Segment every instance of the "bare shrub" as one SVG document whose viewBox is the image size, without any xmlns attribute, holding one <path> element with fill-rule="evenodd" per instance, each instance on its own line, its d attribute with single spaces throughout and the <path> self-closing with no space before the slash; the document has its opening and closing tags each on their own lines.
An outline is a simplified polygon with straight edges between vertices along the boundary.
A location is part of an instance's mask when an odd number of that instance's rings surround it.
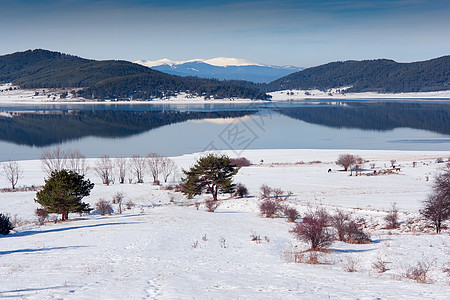
<svg viewBox="0 0 450 300">
<path fill-rule="evenodd" d="M 431 268 L 433 264 L 429 262 L 425 261 L 418 261 L 416 265 L 414 266 L 409 267 L 404 274 L 403 274 L 405 278 L 411 279 L 419 283 L 429 283 L 430 279 L 428 277 L 428 273 Z"/>
<path fill-rule="evenodd" d="M 347 225 L 346 228 L 346 239 L 345 237 L 346 242 L 350 243 L 351 244 L 363 244 L 370 243 L 370 235 L 365 233 L 363 231 L 361 223 L 359 223 L 353 220 L 350 220 Z"/>
<path fill-rule="evenodd" d="M 138 155 L 133 155 L 131 159 L 131 165 L 133 172 L 134 173 L 136 177 L 137 183 L 143 183 L 144 181 L 144 177 L 146 170 L 146 159 Z"/>
<path fill-rule="evenodd" d="M 277 199 L 278 199 L 283 195 L 284 191 L 279 188 L 275 188 L 271 190 L 273 191 L 272 192 L 276 200 Z"/>
<path fill-rule="evenodd" d="M 127 210 L 131 210 L 135 205 L 133 201 L 132 200 L 128 200 L 125 204 Z"/>
<path fill-rule="evenodd" d="M 96 162 L 94 169 L 95 171 L 101 179 L 103 184 L 109 185 L 114 182 L 113 171 L 113 165 L 112 161 L 108 155 L 104 155 L 99 159 Z"/>
<path fill-rule="evenodd" d="M 58 172 L 62 170 L 67 168 L 67 162 L 68 156 L 66 152 L 64 151 L 58 146 L 54 150 L 50 150 L 48 149 L 43 151 L 41 155 L 41 159 L 42 167 L 43 171 L 49 176 L 51 176 L 51 173 L 54 171 Z"/>
<path fill-rule="evenodd" d="M 196 249 L 198 246 L 199 242 L 197 241 L 195 241 L 192 246 L 193 249 Z"/>
<path fill-rule="evenodd" d="M 119 174 L 119 182 L 120 184 L 124 184 L 128 167 L 129 164 L 127 159 L 123 157 L 116 157 L 114 162 Z"/>
<path fill-rule="evenodd" d="M 206 207 L 208 212 L 214 212 L 220 205 L 220 201 L 212 199 L 207 199 L 205 202 L 205 207 Z"/>
<path fill-rule="evenodd" d="M 247 187 L 243 184 L 242 183 L 238 183 L 236 186 L 235 196 L 243 198 L 249 194 Z"/>
<path fill-rule="evenodd" d="M 335 214 L 330 217 L 330 224 L 335 228 L 337 232 L 337 236 L 339 241 L 345 241 L 346 239 L 347 228 L 347 224 L 350 219 L 350 214 L 344 212 L 344 211 L 337 209 L 339 210 L 336 210 Z"/>
<path fill-rule="evenodd" d="M 349 257 L 345 266 L 344 265 L 344 270 L 347 272 L 357 272 L 357 268 L 356 270 L 357 265 L 357 261 L 354 259 L 350 257 L 350 259 Z"/>
<path fill-rule="evenodd" d="M 384 218 L 387 224 L 386 228 L 390 229 L 394 229 L 399 227 L 400 224 L 398 220 L 398 210 L 396 207 L 396 203 L 393 203 L 392 206 L 391 210 L 388 213 Z"/>
<path fill-rule="evenodd" d="M 319 256 L 317 252 L 315 251 L 311 251 L 308 256 L 304 263 L 308 264 L 312 264 L 314 265 L 319 264 Z"/>
<path fill-rule="evenodd" d="M 257 244 L 261 243 L 261 239 L 260 235 L 256 235 L 256 233 L 252 233 L 250 237 L 251 237 L 251 241 L 253 241 L 257 243 Z"/>
<path fill-rule="evenodd" d="M 441 175 L 436 176 L 432 192 L 423 203 L 424 208 L 421 210 L 421 214 L 428 220 L 432 222 L 435 228 L 436 233 L 440 233 L 442 228 L 442 223 L 450 218 L 450 166 Z"/>
<path fill-rule="evenodd" d="M 239 168 L 242 167 L 246 167 L 251 165 L 251 163 L 248 159 L 244 157 L 239 157 L 241 158 L 230 158 L 230 164 L 234 166 Z"/>
<path fill-rule="evenodd" d="M 14 190 L 17 184 L 19 179 L 23 177 L 23 171 L 19 164 L 15 161 L 9 160 L 6 162 L 2 163 L 3 171 L 4 175 L 8 181 L 11 185 L 12 190 Z"/>
<path fill-rule="evenodd" d="M 377 257 L 377 260 L 374 262 L 372 264 L 373 269 L 375 270 L 379 273 L 383 273 L 387 271 L 388 270 L 387 266 L 387 262 L 383 260 L 382 259 L 381 257 Z"/>
<path fill-rule="evenodd" d="M 47 220 L 49 215 L 48 214 L 46 210 L 42 208 L 38 208 L 35 210 L 35 214 L 37 218 L 39 226 L 40 225 L 44 225 L 45 221 Z"/>
<path fill-rule="evenodd" d="M 119 214 L 122 214 L 122 205 L 124 197 L 124 196 L 123 192 L 118 192 L 114 194 L 112 202 L 114 204 L 118 204 L 118 210 Z"/>
<path fill-rule="evenodd" d="M 296 220 L 300 217 L 300 213 L 297 210 L 297 209 L 291 207 L 287 207 L 284 209 L 284 213 L 287 218 L 289 222 L 296 222 Z"/>
<path fill-rule="evenodd" d="M 102 215 L 108 214 L 109 216 L 113 211 L 112 207 L 110 203 L 111 202 L 101 199 L 96 203 L 96 208 L 100 213 Z"/>
<path fill-rule="evenodd" d="M 267 199 L 261 203 L 259 207 L 260 209 L 260 213 L 266 217 L 269 218 L 276 216 L 282 208 L 282 206 L 277 202 L 273 200 Z"/>
<path fill-rule="evenodd" d="M 328 248 L 332 244 L 333 240 L 333 236 L 329 232 L 327 228 L 327 223 L 329 219 L 328 213 L 323 209 L 316 208 L 316 211 L 310 211 L 306 214 L 301 223 L 297 224 L 295 228 L 291 231 L 295 236 L 299 240 L 309 243 L 311 246 L 311 250 L 320 250 Z"/>
<path fill-rule="evenodd" d="M 268 186 L 264 184 L 260 187 L 260 189 L 262 198 L 270 198 L 272 193 L 272 188 L 271 188 Z"/>
</svg>

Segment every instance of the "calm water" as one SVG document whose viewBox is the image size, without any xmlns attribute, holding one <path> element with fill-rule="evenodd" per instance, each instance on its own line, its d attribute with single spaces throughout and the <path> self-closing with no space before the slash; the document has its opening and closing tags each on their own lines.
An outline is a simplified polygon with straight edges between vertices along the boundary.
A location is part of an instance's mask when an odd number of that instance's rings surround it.
<svg viewBox="0 0 450 300">
<path fill-rule="evenodd" d="M 148 105 L 125 105 L 103 104 L 90 105 L 14 106 L 0 106 L 0 160 L 38 159 L 44 149 L 60 146 L 65 149 L 78 149 L 88 157 L 96 157 L 107 154 L 111 156 L 130 156 L 134 154 L 145 155 L 150 152 L 171 156 L 213 149 L 232 149 L 240 156 L 242 149 L 320 148 L 327 149 L 384 149 L 407 150 L 450 150 L 450 102 L 442 101 L 427 102 L 361 101 L 340 101 L 326 99 L 317 101 L 251 104 Z"/>
</svg>

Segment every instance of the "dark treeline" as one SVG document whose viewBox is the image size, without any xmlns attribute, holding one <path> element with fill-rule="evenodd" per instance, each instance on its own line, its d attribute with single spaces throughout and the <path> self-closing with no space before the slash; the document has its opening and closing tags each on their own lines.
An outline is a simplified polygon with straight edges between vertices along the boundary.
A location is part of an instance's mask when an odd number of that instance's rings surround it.
<svg viewBox="0 0 450 300">
<path fill-rule="evenodd" d="M 379 59 L 375 60 L 334 62 L 300 71 L 278 79 L 266 85 L 259 85 L 261 91 L 272 91 L 290 89 L 312 89 L 327 90 L 332 88 L 336 88 L 352 86 L 347 92 L 359 92 L 374 91 L 384 93 L 393 92 L 424 92 L 450 89 L 450 55 L 426 61 L 407 63 L 398 63 L 392 60 Z"/>
<path fill-rule="evenodd" d="M 204 112 L 156 111 L 131 111 L 109 110 L 94 110 L 90 111 L 71 111 L 36 113 L 15 113 L 12 118 L 8 117 L 0 117 L 0 139 L 18 144 L 39 147 L 62 143 L 63 142 L 88 136 L 105 137 L 122 137 L 140 133 L 166 125 L 195 119 L 212 118 L 230 118 L 241 117 L 255 112 L 253 111 L 226 111 Z"/>
<path fill-rule="evenodd" d="M 261 99 L 268 99 L 267 95 L 254 89 L 212 79 L 205 79 L 194 77 L 180 77 L 162 73 L 158 74 L 143 74 L 117 77 L 101 81 L 94 85 L 78 92 L 78 95 L 88 99 L 124 99 L 143 100 L 173 96 L 181 92 L 185 92 L 197 96 L 219 98 L 227 98 L 231 97 L 238 98 Z"/>
<path fill-rule="evenodd" d="M 443 134 L 450 135 L 450 109 L 449 105 L 443 104 L 398 103 L 388 102 L 372 103 L 368 104 L 351 102 L 341 106 L 331 105 L 325 105 L 285 108 L 278 109 L 280 113 L 289 117 L 311 123 L 337 128 L 353 128 L 369 130 L 377 130 L 381 131 L 404 127 L 427 130 Z"/>
<path fill-rule="evenodd" d="M 85 88 L 78 92 L 80 96 L 90 99 L 141 99 L 145 100 L 167 96 L 182 92 L 188 92 L 199 96 L 220 98 L 241 97 L 253 99 L 268 99 L 269 96 L 259 91 L 219 80 L 203 79 L 192 77 L 181 77 L 164 73 L 126 61 L 95 61 L 56 52 L 38 49 L 21 52 L 0 56 L 0 82 L 10 82 L 23 88 Z"/>
</svg>

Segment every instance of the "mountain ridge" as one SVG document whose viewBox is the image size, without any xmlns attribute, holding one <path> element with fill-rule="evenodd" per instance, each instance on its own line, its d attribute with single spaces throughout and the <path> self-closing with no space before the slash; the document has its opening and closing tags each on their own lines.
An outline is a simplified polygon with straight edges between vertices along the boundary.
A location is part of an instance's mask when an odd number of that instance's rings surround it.
<svg viewBox="0 0 450 300">
<path fill-rule="evenodd" d="M 90 99 L 97 99 L 150 100 L 154 98 L 160 98 L 172 96 L 182 92 L 207 98 L 234 98 L 267 99 L 271 97 L 252 88 L 217 80 L 178 76 L 168 74 L 126 61 L 114 60 L 97 61 L 48 50 L 36 49 L 0 56 L 0 82 L 11 82 L 23 88 L 83 88 L 76 92 L 78 96 Z"/>
<path fill-rule="evenodd" d="M 303 68 L 292 66 L 287 66 L 265 65 L 248 61 L 248 60 L 236 58 L 219 57 L 210 59 L 195 59 L 184 61 L 174 61 L 166 58 L 154 61 L 148 60 L 139 60 L 134 62 L 159 71 L 180 76 L 195 76 L 205 78 L 212 78 L 222 80 L 242 80 L 260 83 L 268 83 L 281 77 L 303 69 Z"/>
</svg>

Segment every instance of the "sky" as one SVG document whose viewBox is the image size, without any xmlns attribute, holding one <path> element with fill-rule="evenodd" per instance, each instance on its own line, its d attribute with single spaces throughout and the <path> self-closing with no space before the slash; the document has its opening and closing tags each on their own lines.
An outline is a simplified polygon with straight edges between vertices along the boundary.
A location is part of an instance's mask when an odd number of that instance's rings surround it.
<svg viewBox="0 0 450 300">
<path fill-rule="evenodd" d="M 165 58 L 173 60 L 187 60 L 197 58 L 231 57 L 240 58 L 263 64 L 309 67 L 335 61 L 386 58 L 402 62 L 420 61 L 450 54 L 450 0 L 380 0 L 376 1 L 360 0 L 308 0 L 304 1 L 278 0 L 255 1 L 213 0 L 182 1 L 176 0 L 155 1 L 133 0 L 124 1 L 114 0 L 0 0 L 0 55 L 39 48 L 67 53 L 93 59 L 118 59 L 134 61 L 141 59 L 155 60 Z"/>
</svg>

